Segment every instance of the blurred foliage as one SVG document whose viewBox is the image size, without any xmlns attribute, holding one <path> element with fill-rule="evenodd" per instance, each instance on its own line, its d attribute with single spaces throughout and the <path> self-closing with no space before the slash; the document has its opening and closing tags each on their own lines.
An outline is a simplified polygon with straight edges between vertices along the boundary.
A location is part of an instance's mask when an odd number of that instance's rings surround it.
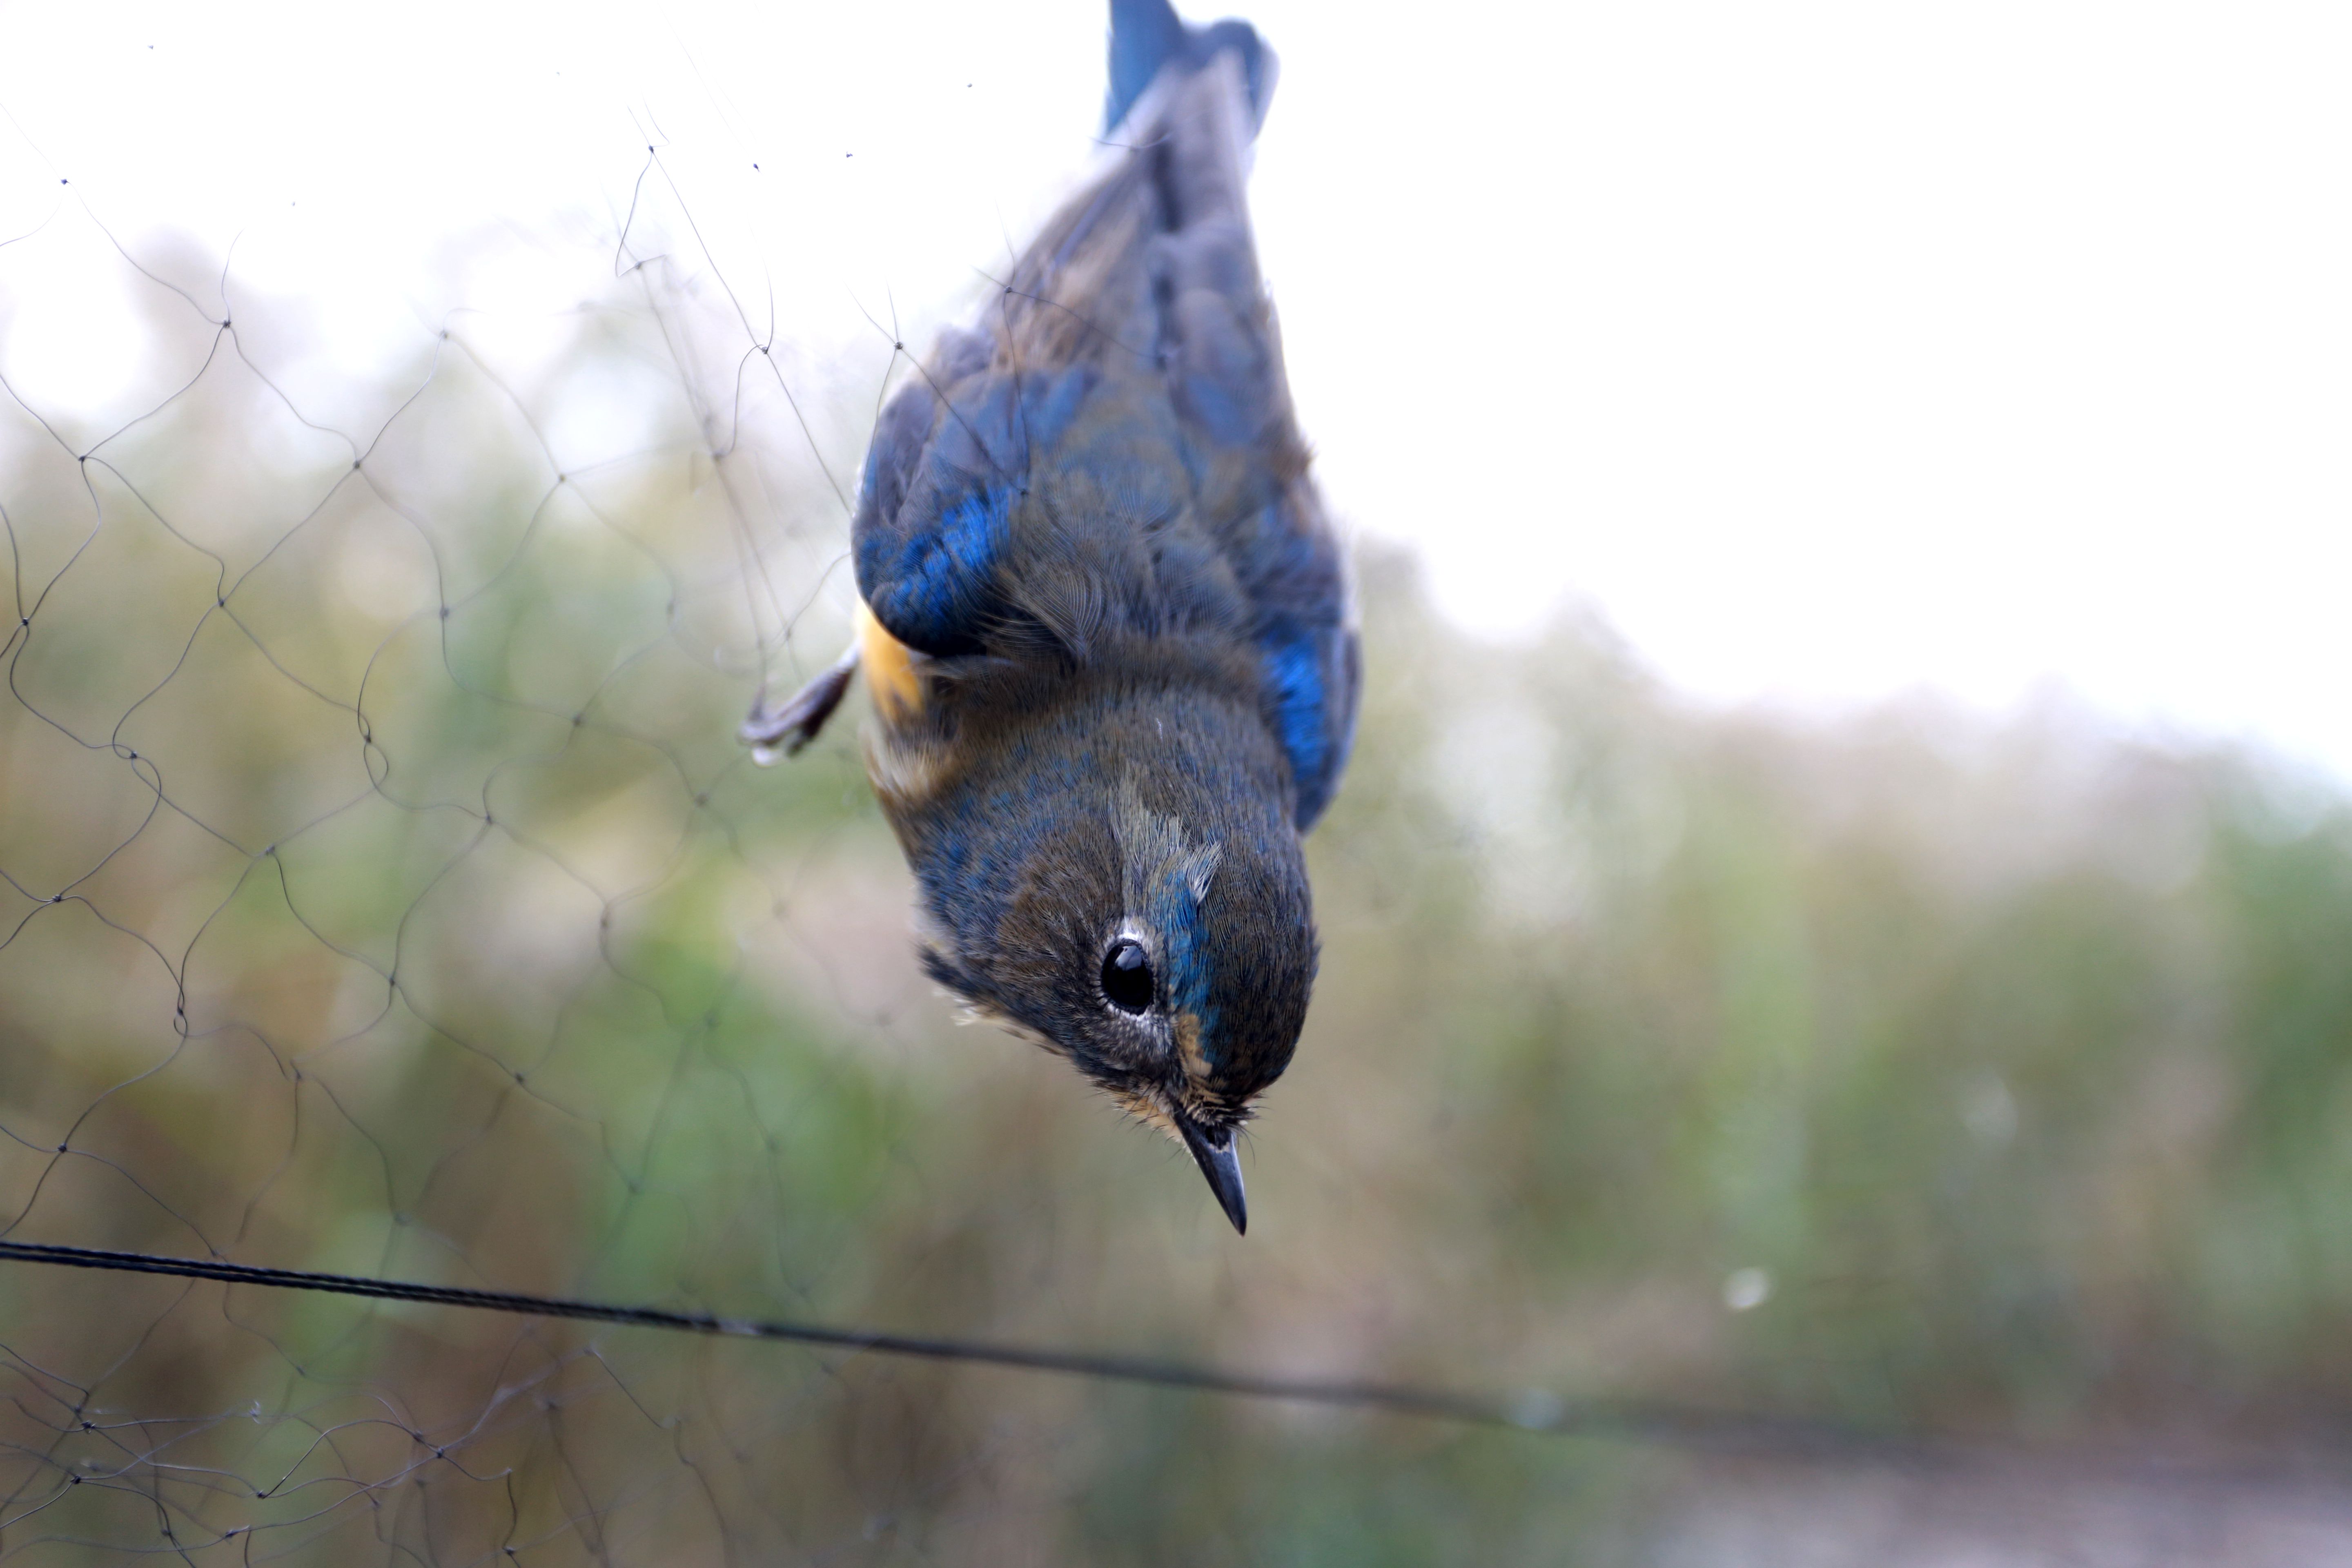
<svg viewBox="0 0 2352 1568">
<path fill-rule="evenodd" d="M 47 430 L 26 402 L 0 410 L 0 483 L 17 623 L 0 654 L 0 1200 L 15 1237 L 1032 1343 L 1196 1355 L 1240 1368 L 1654 1398 L 1831 1416 L 1893 1436 L 1932 1430 L 2043 1440 L 2126 1431 L 2295 1443 L 2352 1404 L 2352 811 L 2338 793 L 2233 749 L 2137 743 L 2055 703 L 1993 724 L 1917 702 L 1834 723 L 1697 710 L 1658 687 L 1601 626 L 1570 617 L 1535 646 L 1489 646 L 1433 618 L 1406 559 L 1362 549 L 1370 697 L 1355 769 L 1311 849 L 1326 955 L 1307 1037 L 1249 1142 L 1254 1232 L 1231 1237 L 1180 1152 L 1121 1121 L 1040 1052 L 954 1021 L 910 959 L 908 878 L 864 785 L 851 722 L 788 767 L 752 769 L 732 735 L 755 690 L 827 658 L 845 626 L 840 510 L 774 396 L 730 410 L 775 446 L 721 448 L 674 354 L 688 302 L 651 289 L 546 363 L 499 357 L 464 330 L 430 342 L 349 442 L 301 420 L 225 331 L 160 302 L 158 341 L 221 350 L 150 418 Z M 1611 1446 L 931 1364 L 16 1266 L 0 1270 L 0 1546 L 28 1560 L 541 1561 L 1470 1563 L 1624 1561 L 1673 1496 L 1674 1465 Z M 532 412 L 587 372 L 647 397 L 646 448 L 562 468 Z M 871 390 L 833 386 L 813 448 L 849 473 Z"/>
</svg>

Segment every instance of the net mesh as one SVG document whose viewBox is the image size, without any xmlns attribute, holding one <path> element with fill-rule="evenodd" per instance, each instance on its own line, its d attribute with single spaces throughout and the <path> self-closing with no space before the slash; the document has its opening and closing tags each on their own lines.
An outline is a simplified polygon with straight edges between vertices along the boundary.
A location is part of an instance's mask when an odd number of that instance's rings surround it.
<svg viewBox="0 0 2352 1568">
<path fill-rule="evenodd" d="M 2352 1376 L 2322 1327 L 2352 1300 L 2352 1251 L 2313 1205 L 2346 1180 L 2352 853 L 2340 805 L 2231 758 L 2118 744 L 2057 713 L 1997 733 L 1910 712 L 1831 732 L 1683 711 L 1594 626 L 1568 625 L 1536 650 L 1481 647 L 1429 619 L 1404 561 L 1365 551 L 1371 668 L 1363 751 L 1314 857 L 1327 954 L 1314 1024 L 1250 1153 L 1261 1234 L 1234 1242 L 1187 1165 L 1016 1043 L 959 1031 L 908 956 L 908 885 L 845 726 L 786 767 L 754 768 L 734 732 L 751 705 L 829 663 L 847 636 L 846 516 L 867 425 L 920 336 L 888 320 L 851 356 L 808 353 L 728 282 L 656 150 L 610 224 L 582 235 L 579 297 L 425 320 L 382 384 L 320 380 L 296 302 L 244 288 L 233 263 L 164 235 L 122 240 L 71 192 L 0 253 L 0 300 L 27 331 L 59 268 L 115 278 L 120 310 L 58 328 L 120 349 L 121 387 L 94 401 L 11 370 L 0 404 L 0 521 L 9 542 L 0 752 L 0 1233 L 10 1238 L 761 1318 L 1191 1356 L 1274 1372 L 1587 1391 L 1811 1414 L 1886 1439 L 1888 1460 L 1770 1478 L 1600 1446 L 966 1366 L 171 1279 L 0 1266 L 0 1554 L 8 1560 L 383 1563 L 1733 1561 L 1762 1528 L 1808 1563 L 2079 1548 L 2120 1561 L 2307 1562 L 2352 1550 L 2337 1451 L 2316 1436 Z M 2121 1468 L 1948 1477 L 1904 1444 L 1942 1429 L 2013 1439 L 2158 1432 Z M 2153 1450 L 2206 1466 L 2187 1490 L 2134 1468 Z"/>
<path fill-rule="evenodd" d="M 874 1225 L 985 1226 L 933 1190 L 942 1151 L 903 1147 L 956 1086 L 895 1070 L 910 1049 L 902 918 L 853 756 L 839 744 L 774 773 L 753 771 L 732 734 L 753 691 L 841 638 L 841 468 L 859 437 L 827 381 L 796 411 L 782 356 L 683 287 L 651 200 L 617 238 L 611 287 L 568 313 L 556 353 L 505 363 L 464 313 L 421 334 L 412 363 L 358 424 L 330 424 L 279 385 L 270 305 L 187 255 L 137 256 L 76 205 L 18 247 L 66 247 L 124 274 L 147 332 L 134 418 L 45 411 L 40 387 L 9 386 L 7 522 L 16 623 L 7 643 L 5 948 L 9 1236 L 641 1302 L 828 1313 L 932 1295 L 950 1323 L 966 1265 L 929 1235 L 877 1248 Z M 15 1281 L 7 1540 L 196 1552 L 250 1536 L 255 1555 L 470 1561 L 502 1552 L 761 1560 L 877 1534 L 1001 1462 L 926 1370 L 839 1371 L 801 1352 L 609 1342 L 580 1330 L 162 1280 L 95 1277 Z M 618 450 L 567 448 L 547 433 L 582 384 L 644 427 Z M 1013 1109 L 975 1107 L 971 1136 Z M 758 1480 L 799 1474 L 788 1499 Z"/>
</svg>

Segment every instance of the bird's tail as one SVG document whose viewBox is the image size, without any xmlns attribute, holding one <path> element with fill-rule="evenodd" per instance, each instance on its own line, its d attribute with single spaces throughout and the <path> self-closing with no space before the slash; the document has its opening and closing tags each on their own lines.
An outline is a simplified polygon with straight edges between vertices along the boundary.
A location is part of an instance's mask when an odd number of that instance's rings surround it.
<svg viewBox="0 0 2352 1568">
<path fill-rule="evenodd" d="M 1105 135 L 1113 135 L 1150 85 L 1166 70 L 1196 71 L 1221 52 L 1230 49 L 1239 55 L 1251 108 L 1251 132 L 1262 123 L 1275 87 L 1278 71 L 1277 59 L 1247 22 L 1228 18 L 1202 27 L 1189 26 L 1178 17 L 1169 0 L 1109 0 L 1110 28 L 1108 50 L 1109 81 L 1105 117 Z"/>
</svg>

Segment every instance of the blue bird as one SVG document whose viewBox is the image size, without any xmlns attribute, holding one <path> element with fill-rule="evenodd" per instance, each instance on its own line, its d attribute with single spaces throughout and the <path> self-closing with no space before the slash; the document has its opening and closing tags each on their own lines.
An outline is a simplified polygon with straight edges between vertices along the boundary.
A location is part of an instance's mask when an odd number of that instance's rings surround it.
<svg viewBox="0 0 2352 1568">
<path fill-rule="evenodd" d="M 865 469 L 851 541 L 862 612 L 850 652 L 782 707 L 756 709 L 742 735 L 768 761 L 813 739 L 862 665 L 878 721 L 866 738 L 867 771 L 917 879 L 925 968 L 979 1012 L 1062 1055 L 1129 1111 L 1186 1146 L 1237 1231 L 1247 1217 L 1235 1134 L 1294 1055 L 1318 964 L 1318 943 L 1300 838 L 1328 805 L 1352 746 L 1360 658 L 1346 561 L 1310 479 L 1245 207 L 1246 161 L 1276 81 L 1276 58 L 1244 22 L 1188 27 L 1164 0 L 1111 0 L 1106 168 L 1048 223 L 971 330 L 952 330 L 880 416 Z"/>
</svg>

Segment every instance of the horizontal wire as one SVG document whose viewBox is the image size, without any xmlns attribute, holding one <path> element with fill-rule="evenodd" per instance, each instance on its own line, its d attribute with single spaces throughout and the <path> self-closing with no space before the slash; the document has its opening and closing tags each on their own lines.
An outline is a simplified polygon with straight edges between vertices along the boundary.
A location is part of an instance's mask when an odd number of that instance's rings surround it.
<svg viewBox="0 0 2352 1568">
<path fill-rule="evenodd" d="M 1163 1359 L 1000 1344 L 605 1303 L 544 1296 L 0 1238 L 0 1260 L 191 1279 L 719 1336 L 791 1342 L 842 1351 L 994 1366 L 1255 1399 L 1307 1403 L 1549 1434 L 1660 1443 L 1729 1454 L 1913 1466 L 1992 1468 L 2050 1479 L 2100 1478 L 2146 1483 L 2238 1483 L 2284 1479 L 2281 1466 L 2166 1457 L 2115 1448 L 2039 1448 L 2015 1444 L 1893 1432 L 1838 1421 L 1652 1402 L 1568 1398 L 1537 1388 L 1505 1396 L 1429 1385 L 1255 1374 Z M 2321 1468 L 2340 1477 L 2344 1455 L 2328 1454 Z"/>
<path fill-rule="evenodd" d="M 1259 1375 L 1156 1358 L 1006 1345 L 604 1303 L 527 1294 L 0 1238 L 0 1260 L 163 1276 L 721 1336 L 785 1342 L 845 1351 L 982 1364 L 1245 1397 L 1347 1406 L 1538 1432 L 1625 1437 L 1696 1446 L 1788 1451 L 1860 1450 L 1886 1454 L 1886 1436 L 1822 1422 L 1618 1401 L 1569 1400 L 1539 1389 L 1505 1396 L 1398 1384 Z"/>
</svg>

